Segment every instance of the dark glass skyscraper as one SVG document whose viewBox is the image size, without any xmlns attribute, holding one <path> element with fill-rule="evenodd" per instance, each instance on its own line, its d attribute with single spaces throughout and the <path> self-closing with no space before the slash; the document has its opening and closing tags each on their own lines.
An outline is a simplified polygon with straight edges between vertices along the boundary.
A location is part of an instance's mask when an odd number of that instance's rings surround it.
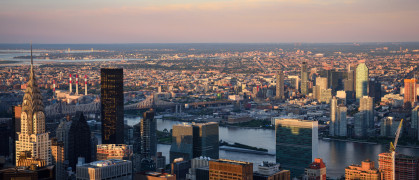
<svg viewBox="0 0 419 180">
<path fill-rule="evenodd" d="M 276 145 L 276 162 L 281 164 L 281 167 L 291 171 L 291 177 L 298 177 L 304 173 L 304 168 L 314 160 L 314 158 L 318 157 L 318 121 L 292 119 L 275 119 Z"/>
<path fill-rule="evenodd" d="M 218 123 L 211 122 L 209 123 L 202 123 L 189 125 L 185 124 L 174 125 L 172 135 L 172 143 L 170 151 L 170 162 L 177 158 L 182 158 L 185 160 L 189 160 L 198 157 L 202 156 L 209 157 L 213 159 L 219 159 L 219 134 Z"/>
<path fill-rule="evenodd" d="M 155 111 L 151 109 L 143 113 L 143 118 L 141 122 L 141 157 L 144 158 L 148 158 L 155 157 L 157 153 L 157 135 L 156 137 L 157 125 L 155 118 L 154 120 Z"/>
<path fill-rule="evenodd" d="M 123 68 L 101 68 L 101 110 L 102 132 L 102 144 L 124 144 L 124 107 L 123 84 Z"/>
<path fill-rule="evenodd" d="M 95 161 L 90 157 L 92 157 L 91 148 L 91 134 L 90 129 L 84 116 L 82 112 L 77 112 L 76 115 L 72 121 L 69 129 L 68 140 L 69 146 L 68 144 L 68 149 L 69 165 L 74 169 L 76 168 L 77 160 L 78 162 L 78 157 L 84 157 L 86 162 L 88 162 Z"/>
</svg>

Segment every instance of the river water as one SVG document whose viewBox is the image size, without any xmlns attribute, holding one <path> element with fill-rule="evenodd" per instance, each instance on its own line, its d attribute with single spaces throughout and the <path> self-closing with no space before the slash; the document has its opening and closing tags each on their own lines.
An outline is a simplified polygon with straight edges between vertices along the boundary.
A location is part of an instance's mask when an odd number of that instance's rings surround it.
<svg viewBox="0 0 419 180">
<path fill-rule="evenodd" d="M 319 140 L 319 156 L 325 161 L 327 168 L 327 177 L 339 177 L 343 175 L 346 167 L 352 164 L 360 164 L 362 160 L 369 159 L 375 161 L 377 169 L 378 167 L 378 154 L 384 152 L 388 151 L 389 145 L 360 143 L 331 140 Z M 244 144 L 268 149 L 269 153 L 275 153 L 275 134 L 274 130 L 266 129 L 247 128 L 225 127 L 219 127 L 219 136 L 222 141 L 243 143 Z M 275 162 L 275 156 L 232 152 L 220 150 L 220 158 L 253 162 L 255 172 L 258 164 L 265 161 Z M 165 129 L 170 130 L 173 125 L 182 123 L 183 122 L 157 119 L 157 129 L 161 131 Z M 409 148 L 403 148 L 399 147 L 398 152 L 403 154 L 419 156 L 419 149 Z M 158 151 L 163 152 L 163 154 L 168 160 L 169 156 L 170 145 L 158 144 Z M 132 125 L 138 123 L 141 118 L 125 117 L 128 125 Z"/>
</svg>

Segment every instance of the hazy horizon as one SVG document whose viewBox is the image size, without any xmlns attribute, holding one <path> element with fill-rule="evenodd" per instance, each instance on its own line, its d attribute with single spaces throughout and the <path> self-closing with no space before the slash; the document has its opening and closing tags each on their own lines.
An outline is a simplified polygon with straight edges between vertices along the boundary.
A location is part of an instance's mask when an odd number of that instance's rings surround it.
<svg viewBox="0 0 419 180">
<path fill-rule="evenodd" d="M 25 0 L 21 1 L 3 0 L 0 4 L 0 43 L 26 43 L 31 40 L 36 43 L 47 44 L 103 44 L 116 43 L 120 44 L 133 43 L 292 43 L 296 42 L 315 43 L 366 42 L 419 42 L 419 20 L 419 0 L 371 0 L 367 1 L 357 0 L 194 0 L 164 1 L 160 0 L 148 1 L 144 0 L 138 1 L 128 0 L 114 1 L 110 0 L 72 1 L 59 1 L 47 0 L 33 1 Z"/>
</svg>

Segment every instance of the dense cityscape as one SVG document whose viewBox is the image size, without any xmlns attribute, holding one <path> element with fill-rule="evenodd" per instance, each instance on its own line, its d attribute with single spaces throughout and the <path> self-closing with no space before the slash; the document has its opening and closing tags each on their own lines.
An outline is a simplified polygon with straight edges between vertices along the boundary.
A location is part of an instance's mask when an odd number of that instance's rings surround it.
<svg viewBox="0 0 419 180">
<path fill-rule="evenodd" d="M 419 43 L 346 43 L 210 44 L 30 44 L 0 44 L 0 179 L 163 179 L 174 180 L 229 179 L 258 180 L 279 179 L 283 180 L 296 179 L 366 179 L 370 180 L 405 179 L 419 179 L 419 83 Z"/>
</svg>

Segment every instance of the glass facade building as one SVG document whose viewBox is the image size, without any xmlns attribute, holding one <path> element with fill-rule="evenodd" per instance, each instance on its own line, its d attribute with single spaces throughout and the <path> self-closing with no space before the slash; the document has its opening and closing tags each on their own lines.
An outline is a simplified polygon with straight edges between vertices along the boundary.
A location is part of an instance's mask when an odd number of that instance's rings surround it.
<svg viewBox="0 0 419 180">
<path fill-rule="evenodd" d="M 355 85 L 356 91 L 356 99 L 358 103 L 361 97 L 362 98 L 364 96 L 368 96 L 368 78 L 369 70 L 365 63 L 361 63 L 357 66 L 356 71 L 356 87 Z"/>
<path fill-rule="evenodd" d="M 177 158 L 182 158 L 185 160 L 189 160 L 198 157 L 202 156 L 209 157 L 213 159 L 219 159 L 219 132 L 218 123 L 210 122 L 211 123 L 187 124 L 181 124 L 173 126 L 172 135 L 172 143 L 170 151 L 170 162 Z"/>
<path fill-rule="evenodd" d="M 305 168 L 307 165 L 314 161 L 314 158 L 318 157 L 318 122 L 314 121 L 294 119 L 275 119 L 276 147 L 276 162 L 280 163 L 282 168 L 287 169 L 291 171 L 291 177 L 298 177 L 304 174 Z"/>
<path fill-rule="evenodd" d="M 123 84 L 123 68 L 101 68 L 101 111 L 102 133 L 102 144 L 124 144 L 124 107 Z"/>
</svg>

